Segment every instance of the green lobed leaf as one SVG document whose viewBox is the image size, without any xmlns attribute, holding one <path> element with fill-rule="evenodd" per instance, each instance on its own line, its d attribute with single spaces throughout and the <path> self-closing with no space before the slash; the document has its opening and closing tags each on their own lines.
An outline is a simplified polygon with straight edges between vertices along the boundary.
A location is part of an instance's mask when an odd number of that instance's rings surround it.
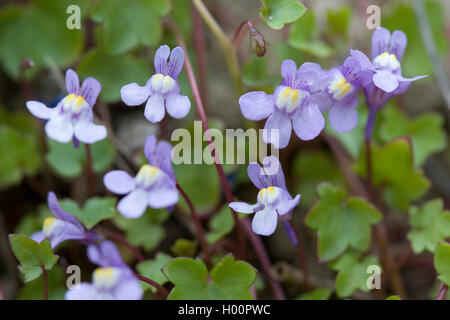
<svg viewBox="0 0 450 320">
<path fill-rule="evenodd" d="M 81 78 L 94 77 L 102 83 L 102 89 L 100 96 L 103 101 L 109 103 L 118 101 L 120 98 L 120 91 L 121 87 L 132 82 L 136 82 L 143 86 L 150 76 L 150 71 L 148 63 L 143 58 L 137 58 L 130 54 L 126 54 L 115 56 L 108 55 L 97 49 L 93 49 L 84 56 L 77 69 Z"/>
<path fill-rule="evenodd" d="M 161 271 L 165 265 L 169 263 L 173 258 L 169 255 L 161 252 L 156 255 L 155 259 L 148 260 L 138 263 L 136 267 L 138 272 L 142 275 L 156 282 L 161 285 L 163 285 L 168 282 L 168 280 Z M 153 293 L 157 290 L 155 288 L 146 283 L 141 283 L 145 291 L 151 289 Z"/>
<path fill-rule="evenodd" d="M 367 272 L 367 268 L 372 265 L 380 266 L 375 256 L 367 256 L 362 259 L 361 254 L 354 251 L 348 251 L 339 258 L 329 264 L 330 268 L 338 272 L 335 282 L 337 296 L 342 298 L 351 296 L 357 289 L 367 293 L 369 290 L 367 285 L 367 281 L 371 274 Z"/>
<path fill-rule="evenodd" d="M 88 0 L 32 0 L 24 4 L 13 4 L 2 7 L 0 11 L 0 53 L 0 61 L 5 71 L 12 77 L 16 79 L 19 77 L 20 69 L 23 60 L 27 58 L 31 59 L 35 65 L 30 72 L 35 73 L 40 69 L 46 67 L 51 63 L 59 67 L 67 65 L 78 57 L 84 45 L 82 31 L 77 29 L 69 30 L 66 26 L 66 21 L 70 16 L 65 12 L 69 6 L 74 4 L 79 6 L 83 17 L 87 10 Z"/>
<path fill-rule="evenodd" d="M 46 156 L 46 159 L 50 166 L 61 176 L 67 178 L 73 178 L 81 175 L 84 169 L 86 161 L 86 152 L 84 144 L 80 143 L 79 147 L 75 148 L 72 142 L 66 143 L 60 143 L 47 138 L 49 150 Z M 105 139 L 90 145 L 94 172 L 101 173 L 107 170 L 113 162 L 115 154 L 114 148 L 108 140 Z"/>
<path fill-rule="evenodd" d="M 99 0 L 94 4 L 91 14 L 92 19 L 103 24 L 104 32 L 104 43 L 107 54 L 122 54 L 140 45 L 149 46 L 157 45 L 162 34 L 162 28 L 159 18 L 169 13 L 170 6 L 168 0 Z"/>
<path fill-rule="evenodd" d="M 48 300 L 64 300 L 64 297 L 67 290 L 66 281 L 66 276 L 62 268 L 57 265 L 48 272 Z M 19 300 L 43 300 L 43 292 L 44 280 L 42 276 L 36 279 L 25 284 L 21 289 L 18 296 Z"/>
<path fill-rule="evenodd" d="M 364 199 L 356 197 L 347 197 L 346 193 L 343 189 L 334 187 L 328 183 L 322 183 L 317 188 L 320 200 L 311 210 L 305 219 L 306 225 L 317 231 L 318 241 L 318 256 L 321 261 L 328 261 L 337 257 L 341 254 L 348 248 L 353 248 L 360 251 L 364 251 L 369 248 L 371 236 L 371 225 L 378 223 L 382 217 L 376 208 L 375 208 Z"/>
<path fill-rule="evenodd" d="M 209 223 L 210 231 L 206 235 L 206 241 L 211 244 L 216 242 L 221 239 L 233 230 L 234 224 L 234 220 L 231 212 L 229 206 L 225 205 L 213 216 Z"/>
<path fill-rule="evenodd" d="M 403 139 L 397 139 L 387 144 L 380 148 L 372 143 L 372 177 L 374 185 L 383 189 L 383 195 L 387 203 L 393 207 L 402 210 L 407 210 L 410 202 L 420 199 L 425 193 L 429 187 L 430 183 L 426 178 L 421 171 L 414 168 L 411 147 L 407 140 Z M 362 176 L 366 176 L 366 170 L 365 151 L 363 148 L 358 162 L 355 167 L 355 171 Z"/>
<path fill-rule="evenodd" d="M 426 250 L 434 252 L 439 242 L 443 241 L 448 237 L 450 237 L 450 210 L 443 210 L 443 203 L 442 199 L 435 199 L 427 202 L 421 207 L 411 207 L 409 211 L 410 219 L 410 224 L 412 229 L 408 234 L 408 238 L 411 242 L 412 247 L 415 253 L 420 253 Z"/>
<path fill-rule="evenodd" d="M 50 270 L 57 261 L 59 256 L 54 255 L 50 245 L 50 241 L 46 239 L 39 243 L 22 235 L 11 234 L 9 237 L 10 244 L 13 252 L 20 264 L 19 269 L 23 274 L 25 282 L 29 282 L 39 277 L 44 270 L 41 269 Z"/>
<path fill-rule="evenodd" d="M 419 167 L 424 164 L 427 158 L 432 154 L 436 153 L 445 149 L 446 143 L 446 134 L 443 125 L 443 117 L 438 113 L 431 112 L 422 114 L 413 118 L 408 119 L 406 115 L 398 108 L 393 106 L 389 106 L 382 109 L 382 114 L 383 120 L 380 127 L 379 134 L 383 141 L 387 142 L 393 139 L 406 136 L 411 138 L 415 167 Z"/>
<path fill-rule="evenodd" d="M 450 244 L 446 243 L 440 243 L 437 247 L 436 251 L 434 255 L 434 264 L 440 280 L 446 284 L 448 286 L 450 286 Z"/>
<path fill-rule="evenodd" d="M 318 288 L 311 291 L 302 294 L 297 297 L 296 300 L 328 300 L 330 297 L 332 293 L 330 289 L 324 288 Z"/>
<path fill-rule="evenodd" d="M 191 240 L 180 238 L 176 239 L 175 243 L 170 248 L 173 254 L 177 257 L 194 257 L 197 251 L 197 242 Z"/>
<path fill-rule="evenodd" d="M 294 0 L 262 0 L 262 6 L 260 13 L 261 18 L 272 28 L 276 30 L 279 30 L 283 28 L 285 24 L 294 22 L 298 19 L 305 13 L 307 9 L 301 2 Z"/>
<path fill-rule="evenodd" d="M 200 259 L 177 258 L 172 261 L 162 270 L 167 277 L 175 286 L 171 291 L 168 298 L 170 300 L 209 300 L 213 299 L 236 300 L 249 300 L 253 298 L 249 290 L 250 285 L 254 282 L 256 275 L 254 268 L 247 263 L 242 261 L 235 261 L 231 254 L 226 256 L 214 267 L 209 276 L 207 268 Z"/>
<path fill-rule="evenodd" d="M 352 13 L 352 9 L 349 5 L 345 5 L 336 10 L 328 10 L 326 15 L 328 28 L 327 32 L 330 37 L 340 37 L 347 38 L 349 27 L 351 20 Z"/>
</svg>

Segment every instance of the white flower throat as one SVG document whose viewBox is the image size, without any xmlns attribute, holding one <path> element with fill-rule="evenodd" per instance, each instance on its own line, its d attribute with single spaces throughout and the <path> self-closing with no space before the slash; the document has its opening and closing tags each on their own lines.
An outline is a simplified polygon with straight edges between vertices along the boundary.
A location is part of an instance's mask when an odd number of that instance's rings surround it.
<svg viewBox="0 0 450 320">
<path fill-rule="evenodd" d="M 281 86 L 279 89 L 278 94 L 276 98 L 276 104 L 279 109 L 284 109 L 289 113 L 293 111 L 298 108 L 301 104 L 303 100 L 308 94 L 308 93 L 302 90 L 293 89 L 289 87 L 285 86 Z"/>
<path fill-rule="evenodd" d="M 350 94 L 354 91 L 354 87 L 350 84 L 342 74 L 341 72 L 337 71 L 336 74 L 331 83 L 328 87 L 328 89 L 333 99 L 338 100 L 339 100 L 345 97 Z"/>
<path fill-rule="evenodd" d="M 74 94 L 69 94 L 63 99 L 62 104 L 63 110 L 67 112 L 71 112 L 73 114 L 77 114 L 81 113 L 81 111 L 89 108 L 89 104 L 86 101 L 82 96 L 78 96 Z"/>
<path fill-rule="evenodd" d="M 151 86 L 153 90 L 162 94 L 165 94 L 171 91 L 175 87 L 176 83 L 176 81 L 171 77 L 167 75 L 165 76 L 162 74 L 155 74 L 151 79 Z"/>
<path fill-rule="evenodd" d="M 388 52 L 384 52 L 376 57 L 374 60 L 374 64 L 377 68 L 382 69 L 388 69 L 394 71 L 398 70 L 401 66 L 400 63 L 397 58 L 394 54 L 389 54 Z"/>
<path fill-rule="evenodd" d="M 282 191 L 282 189 L 278 187 L 271 186 L 269 187 L 260 189 L 260 190 L 257 197 L 258 202 L 264 205 L 265 206 L 270 206 L 277 200 L 280 195 Z"/>
<path fill-rule="evenodd" d="M 142 166 L 138 173 L 136 177 L 136 183 L 145 188 L 149 187 L 153 184 L 158 180 L 162 173 L 160 169 L 156 167 L 148 165 L 143 165 L 145 166 Z"/>
<path fill-rule="evenodd" d="M 60 224 L 60 220 L 53 217 L 49 217 L 45 219 L 43 225 L 43 232 L 45 236 L 50 237 L 53 232 L 58 225 Z"/>
<path fill-rule="evenodd" d="M 118 280 L 120 275 L 120 270 L 117 268 L 111 267 L 107 267 L 105 268 L 98 268 L 94 271 L 93 276 L 93 280 L 95 287 L 103 289 L 108 289 L 112 287 L 116 284 Z"/>
</svg>

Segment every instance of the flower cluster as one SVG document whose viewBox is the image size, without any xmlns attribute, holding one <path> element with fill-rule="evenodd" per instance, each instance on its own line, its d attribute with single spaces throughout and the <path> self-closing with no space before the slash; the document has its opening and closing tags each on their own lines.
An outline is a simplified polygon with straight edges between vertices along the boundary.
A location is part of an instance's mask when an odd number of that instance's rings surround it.
<svg viewBox="0 0 450 320">
<path fill-rule="evenodd" d="M 395 31 L 391 34 L 387 29 L 379 28 L 374 31 L 372 39 L 372 62 L 362 52 L 355 50 L 350 50 L 351 56 L 346 59 L 343 64 L 329 70 L 324 70 L 317 64 L 306 62 L 298 68 L 293 60 L 285 60 L 281 66 L 281 74 L 284 79 L 271 95 L 261 91 L 249 92 L 240 97 L 239 102 L 242 114 L 249 120 L 258 120 L 267 119 L 263 138 L 266 143 L 271 143 L 278 148 L 285 148 L 289 142 L 292 129 L 301 140 L 311 140 L 318 136 L 326 124 L 322 114 L 329 110 L 328 115 L 331 126 L 338 132 L 352 131 L 356 127 L 357 121 L 358 92 L 361 87 L 365 94 L 367 105 L 371 108 L 377 109 L 381 107 L 393 96 L 403 93 L 409 86 L 411 82 L 426 76 L 419 76 L 412 78 L 404 78 L 401 73 L 401 61 L 407 42 L 406 35 L 401 31 Z"/>
</svg>

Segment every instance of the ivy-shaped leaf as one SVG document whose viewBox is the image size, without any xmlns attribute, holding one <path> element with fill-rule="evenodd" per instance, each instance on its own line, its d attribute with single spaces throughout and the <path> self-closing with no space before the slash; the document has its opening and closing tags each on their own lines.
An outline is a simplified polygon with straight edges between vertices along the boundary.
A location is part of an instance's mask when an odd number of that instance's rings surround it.
<svg viewBox="0 0 450 320">
<path fill-rule="evenodd" d="M 67 9 L 71 4 L 80 6 L 82 17 L 87 11 L 87 0 L 33 0 L 21 5 L 10 5 L 3 7 L 0 11 L 0 53 L 0 60 L 6 72 L 13 78 L 18 78 L 22 62 L 25 58 L 29 58 L 34 62 L 34 66 L 29 72 L 36 73 L 40 68 L 48 66 L 51 62 L 58 66 L 65 66 L 77 58 L 83 47 L 83 38 L 81 30 L 76 29 L 70 30 L 66 27 Z"/>
<path fill-rule="evenodd" d="M 318 256 L 321 261 L 328 261 L 337 257 L 348 248 L 353 248 L 360 251 L 364 251 L 369 248 L 371 237 L 371 225 L 378 223 L 382 217 L 379 211 L 363 199 L 356 197 L 347 197 L 346 192 L 342 189 L 334 187 L 327 183 L 322 183 L 317 188 L 320 200 L 312 209 L 308 214 L 305 220 L 307 226 L 317 231 L 318 239 Z"/>
<path fill-rule="evenodd" d="M 301 294 L 295 299 L 297 300 L 328 300 L 330 297 L 332 293 L 330 289 L 324 288 L 318 288 L 306 293 Z"/>
<path fill-rule="evenodd" d="M 177 258 L 173 260 L 162 270 L 167 277 L 175 286 L 171 291 L 168 298 L 170 300 L 250 300 L 253 298 L 249 290 L 250 285 L 254 282 L 256 275 L 254 268 L 247 263 L 242 261 L 235 261 L 232 255 L 227 255 L 215 266 L 209 275 L 206 267 L 200 259 Z"/>
<path fill-rule="evenodd" d="M 406 136 L 411 138 L 415 167 L 419 167 L 424 164 L 427 158 L 432 154 L 442 151 L 446 145 L 446 134 L 443 125 L 443 117 L 438 113 L 428 112 L 410 119 L 395 106 L 389 106 L 383 109 L 382 114 L 383 120 L 381 124 L 379 132 L 380 136 L 383 141 L 387 142 L 393 139 Z"/>
<path fill-rule="evenodd" d="M 79 176 L 83 172 L 86 162 L 86 153 L 84 144 L 80 143 L 79 147 L 75 148 L 72 142 L 66 143 L 60 143 L 50 139 L 48 139 L 49 150 L 46 156 L 46 159 L 50 166 L 61 176 L 67 178 L 73 178 Z M 115 154 L 114 148 L 107 139 L 95 143 L 90 145 L 94 172 L 101 173 L 107 170 L 113 162 Z"/>
<path fill-rule="evenodd" d="M 448 286 L 450 286 L 450 244 L 446 243 L 440 243 L 437 247 L 434 257 L 434 264 L 440 280 L 446 284 Z"/>
<path fill-rule="evenodd" d="M 158 253 L 154 259 L 148 260 L 138 263 L 136 267 L 139 273 L 144 276 L 156 282 L 161 285 L 163 285 L 168 282 L 168 280 L 161 271 L 165 265 L 169 263 L 172 260 L 171 256 L 164 253 Z M 142 283 L 144 290 L 151 289 L 153 293 L 157 290 L 155 288 L 146 283 Z"/>
<path fill-rule="evenodd" d="M 12 185 L 19 183 L 22 179 L 24 175 L 32 176 L 37 173 L 41 166 L 42 162 L 42 157 L 40 153 L 39 133 L 36 125 L 32 120 L 31 116 L 21 112 L 13 113 L 9 113 L 0 107 L 0 189 L 6 188 Z"/>
<path fill-rule="evenodd" d="M 282 29 L 285 24 L 291 23 L 295 21 L 301 17 L 307 10 L 304 5 L 300 2 L 295 0 L 262 0 L 263 7 L 261 9 L 260 14 L 261 18 L 272 28 L 278 30 Z"/>
<path fill-rule="evenodd" d="M 450 210 L 443 210 L 443 201 L 440 199 L 435 199 L 427 202 L 421 207 L 411 207 L 409 212 L 410 218 L 410 224 L 412 228 L 408 235 L 408 238 L 411 242 L 412 247 L 415 253 L 420 253 L 426 250 L 434 252 L 439 242 L 443 241 L 448 237 L 450 237 Z"/>
<path fill-rule="evenodd" d="M 168 0 L 98 0 L 95 4 L 90 15 L 94 20 L 103 24 L 104 30 L 104 42 L 107 53 L 112 54 L 122 54 L 134 48 L 139 45 L 150 46 L 158 44 L 162 31 L 161 25 L 159 18 L 165 15 L 169 12 L 170 6 Z"/>
<path fill-rule="evenodd" d="M 367 256 L 362 259 L 361 254 L 354 251 L 348 251 L 336 260 L 328 264 L 330 268 L 338 272 L 335 282 L 337 296 L 342 298 L 351 296 L 357 289 L 359 289 L 364 292 L 369 292 L 367 281 L 371 273 L 367 273 L 367 268 L 372 265 L 375 265 L 381 268 L 375 256 Z"/>
<path fill-rule="evenodd" d="M 24 236 L 14 234 L 9 236 L 10 245 L 16 257 L 20 263 L 19 270 L 23 273 L 25 282 L 29 282 L 39 277 L 42 273 L 44 268 L 49 271 L 57 261 L 59 256 L 54 255 L 50 245 L 50 241 L 46 239 L 39 243 Z"/>
<path fill-rule="evenodd" d="M 406 139 L 396 139 L 380 148 L 373 143 L 371 152 L 372 156 L 372 177 L 374 186 L 383 187 L 383 194 L 386 202 L 395 208 L 402 210 L 407 210 L 410 202 L 420 199 L 426 192 L 430 184 L 420 170 L 414 170 L 412 153 L 410 145 Z M 366 171 L 365 150 L 362 149 L 359 161 L 355 167 L 355 171 L 362 176 L 366 176 Z"/>
<path fill-rule="evenodd" d="M 229 206 L 223 206 L 219 211 L 219 212 L 215 214 L 209 222 L 210 230 L 206 235 L 206 241 L 209 243 L 213 243 L 219 240 L 225 236 L 233 230 L 234 224 L 234 220 L 231 212 Z"/>
<path fill-rule="evenodd" d="M 135 219 L 126 219 L 121 215 L 117 215 L 113 221 L 115 225 L 125 232 L 125 236 L 128 242 L 135 246 L 139 246 L 144 248 L 147 251 L 154 250 L 165 237 L 165 231 L 162 225 L 170 216 L 167 210 L 162 209 L 158 210 L 148 208 L 142 217 Z"/>
</svg>

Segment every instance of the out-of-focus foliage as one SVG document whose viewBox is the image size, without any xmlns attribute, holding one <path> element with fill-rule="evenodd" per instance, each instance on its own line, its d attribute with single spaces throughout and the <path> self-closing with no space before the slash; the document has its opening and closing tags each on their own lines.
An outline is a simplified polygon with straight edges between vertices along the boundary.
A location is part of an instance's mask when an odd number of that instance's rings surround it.
<svg viewBox="0 0 450 320">
<path fill-rule="evenodd" d="M 439 279 L 443 282 L 448 286 L 450 286 L 450 267 L 449 269 L 450 263 L 450 244 L 446 243 L 440 243 L 437 248 L 435 252 L 434 259 L 434 264 L 439 276 Z"/>
<path fill-rule="evenodd" d="M 199 300 L 236 299 L 247 300 L 254 299 L 248 289 L 255 279 L 256 273 L 253 267 L 247 263 L 242 261 L 235 261 L 232 255 L 227 255 L 214 267 L 209 275 L 206 267 L 200 259 L 177 258 L 172 261 L 162 270 L 167 277 L 175 286 L 171 291 L 168 300 L 180 300 L 184 299 L 193 300 Z"/>
<path fill-rule="evenodd" d="M 309 292 L 302 294 L 295 299 L 299 300 L 328 300 L 332 293 L 329 289 L 323 288 L 318 288 Z"/>
<path fill-rule="evenodd" d="M 171 256 L 161 252 L 156 255 L 154 259 L 146 260 L 137 264 L 136 268 L 140 274 L 162 285 L 168 282 L 168 280 L 161 270 L 172 260 Z M 157 290 L 155 288 L 146 283 L 142 283 L 144 290 L 151 289 L 153 293 Z"/>
<path fill-rule="evenodd" d="M 69 199 L 65 199 L 60 201 L 61 207 L 67 212 L 75 216 L 84 224 L 86 228 L 90 229 L 101 221 L 110 218 L 114 217 L 117 212 L 115 208 L 116 204 L 116 199 L 111 197 L 94 197 L 87 200 L 87 201 L 81 209 L 77 203 Z"/>
<path fill-rule="evenodd" d="M 213 243 L 219 240 L 224 237 L 231 232 L 234 226 L 234 220 L 231 212 L 229 206 L 223 206 L 212 218 L 209 223 L 210 228 L 210 232 L 206 233 L 206 241 L 209 243 Z"/>
<path fill-rule="evenodd" d="M 65 274 L 62 269 L 62 268 L 55 265 L 51 270 L 47 272 L 48 276 L 48 300 L 63 300 L 66 291 L 67 291 Z M 19 294 L 18 299 L 23 300 L 43 300 L 43 290 L 44 280 L 42 276 L 38 278 L 29 282 L 24 285 Z"/>
<path fill-rule="evenodd" d="M 294 22 L 302 16 L 306 11 L 305 6 L 300 2 L 296 0 L 263 0 L 262 2 L 263 6 L 260 12 L 260 15 L 267 24 L 274 29 L 278 30 L 282 28 L 285 24 Z"/>
<path fill-rule="evenodd" d="M 177 257 L 194 257 L 197 251 L 197 243 L 198 242 L 187 239 L 179 238 L 180 239 L 176 239 L 175 243 L 170 248 L 173 254 Z"/>
</svg>

